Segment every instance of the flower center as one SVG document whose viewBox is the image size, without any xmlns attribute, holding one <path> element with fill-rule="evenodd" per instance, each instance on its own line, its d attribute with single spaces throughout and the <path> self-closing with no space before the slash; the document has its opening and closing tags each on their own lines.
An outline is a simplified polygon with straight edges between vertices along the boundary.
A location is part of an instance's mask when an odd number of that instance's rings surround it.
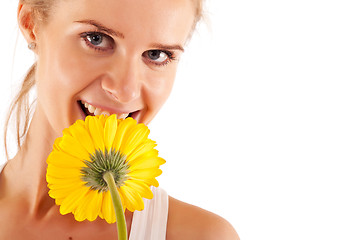
<svg viewBox="0 0 360 240">
<path fill-rule="evenodd" d="M 129 178 L 127 174 L 129 173 L 129 166 L 126 160 L 126 155 L 122 154 L 118 151 L 113 150 L 109 151 L 105 150 L 104 152 L 100 150 L 96 150 L 94 154 L 90 155 L 90 160 L 85 160 L 86 167 L 83 167 L 81 170 L 82 175 L 81 178 L 85 183 L 85 185 L 89 187 L 93 190 L 96 190 L 100 192 L 108 191 L 108 187 L 103 177 L 106 172 L 111 172 L 114 177 L 115 183 L 118 188 L 123 185 L 125 181 Z"/>
</svg>

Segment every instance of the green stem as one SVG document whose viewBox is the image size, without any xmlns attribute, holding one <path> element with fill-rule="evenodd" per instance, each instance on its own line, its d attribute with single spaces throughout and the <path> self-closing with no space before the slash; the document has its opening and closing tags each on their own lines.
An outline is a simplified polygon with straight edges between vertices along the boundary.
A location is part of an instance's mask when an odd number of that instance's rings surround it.
<svg viewBox="0 0 360 240">
<path fill-rule="evenodd" d="M 106 182 L 110 191 L 110 192 L 112 199 L 113 204 L 116 217 L 118 235 L 118 239 L 121 240 L 127 240 L 127 229 L 126 224 L 125 217 L 119 194 L 116 186 L 114 178 L 111 172 L 106 172 L 103 176 L 103 178 Z"/>
</svg>

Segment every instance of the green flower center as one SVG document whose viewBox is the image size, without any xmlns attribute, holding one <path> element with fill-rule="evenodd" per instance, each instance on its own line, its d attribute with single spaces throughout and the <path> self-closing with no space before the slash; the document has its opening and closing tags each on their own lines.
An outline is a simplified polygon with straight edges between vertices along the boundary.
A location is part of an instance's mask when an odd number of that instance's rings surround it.
<svg viewBox="0 0 360 240">
<path fill-rule="evenodd" d="M 81 170 L 82 175 L 81 178 L 85 183 L 85 185 L 89 187 L 93 190 L 96 190 L 100 192 L 108 191 L 108 187 L 106 182 L 102 176 L 107 172 L 111 172 L 114 178 L 116 186 L 119 187 L 123 185 L 125 181 L 129 178 L 127 175 L 129 172 L 129 166 L 126 160 L 126 155 L 122 154 L 118 151 L 113 150 L 109 151 L 105 150 L 104 152 L 100 150 L 96 150 L 94 154 L 90 155 L 90 160 L 85 160 L 86 167 L 83 167 Z"/>
</svg>

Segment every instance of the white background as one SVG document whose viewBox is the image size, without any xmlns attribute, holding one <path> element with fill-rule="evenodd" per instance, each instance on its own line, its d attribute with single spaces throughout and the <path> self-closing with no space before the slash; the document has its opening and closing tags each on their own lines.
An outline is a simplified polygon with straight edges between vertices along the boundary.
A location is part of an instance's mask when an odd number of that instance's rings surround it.
<svg viewBox="0 0 360 240">
<path fill-rule="evenodd" d="M 228 219 L 237 230 L 242 240 L 286 239 L 360 239 L 360 150 L 360 83 L 360 9 L 358 1 L 341 0 L 309 0 L 295 1 L 283 0 L 221 1 L 209 0 L 207 6 L 209 23 L 201 25 L 187 49 L 180 66 L 173 93 L 158 116 L 150 126 L 152 138 L 158 142 L 161 156 L 167 160 L 163 175 L 159 178 L 160 184 L 171 195 L 184 201 L 203 207 Z M 33 59 L 21 37 L 14 52 L 17 33 L 15 20 L 16 4 L 14 0 L 3 0 L 0 11 L 0 20 L 2 37 L 0 46 L 1 60 L 1 117 L 6 111 L 10 96 L 14 92 L 17 81 L 22 77 Z"/>
</svg>

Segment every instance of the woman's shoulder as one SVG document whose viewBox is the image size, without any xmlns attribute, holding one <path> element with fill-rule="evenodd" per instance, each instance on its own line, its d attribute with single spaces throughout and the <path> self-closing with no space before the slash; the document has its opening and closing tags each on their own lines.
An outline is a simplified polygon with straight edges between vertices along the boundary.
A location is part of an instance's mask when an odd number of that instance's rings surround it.
<svg viewBox="0 0 360 240">
<path fill-rule="evenodd" d="M 183 202 L 169 196 L 169 208 L 167 230 L 167 235 L 166 239 L 169 240 L 184 239 L 191 240 L 193 239 L 200 240 L 204 239 L 209 240 L 217 239 L 228 240 L 239 240 L 239 236 L 237 234 L 235 230 L 228 221 L 221 217 L 215 214 L 195 206 Z"/>
<path fill-rule="evenodd" d="M 0 174 L 5 166 L 6 162 L 2 163 L 0 163 Z"/>
</svg>

